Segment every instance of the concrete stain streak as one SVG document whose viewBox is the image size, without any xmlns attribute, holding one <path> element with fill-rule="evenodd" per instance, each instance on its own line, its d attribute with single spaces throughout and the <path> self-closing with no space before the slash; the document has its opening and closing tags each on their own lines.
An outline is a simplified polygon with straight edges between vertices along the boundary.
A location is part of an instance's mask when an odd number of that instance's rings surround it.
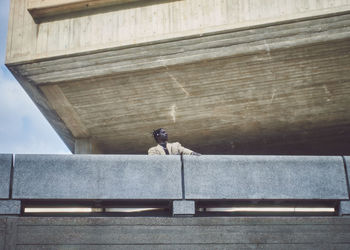
<svg viewBox="0 0 350 250">
<path fill-rule="evenodd" d="M 329 98 L 331 94 L 331 93 L 328 89 L 326 85 L 324 83 L 323 88 L 324 89 L 326 96 L 327 94 L 327 98 L 326 101 L 328 102 L 332 99 Z"/>
<path fill-rule="evenodd" d="M 271 97 L 270 104 L 272 104 L 276 94 L 277 90 L 275 89 L 274 89 Z"/>
<path fill-rule="evenodd" d="M 171 73 L 167 71 L 168 72 L 166 72 L 171 79 L 176 83 L 185 94 L 187 97 L 190 95 L 189 93 L 183 86 Z"/>
<path fill-rule="evenodd" d="M 266 49 L 266 51 L 269 57 L 271 58 L 270 49 L 270 48 L 267 42 L 264 40 L 264 44 Z"/>
<path fill-rule="evenodd" d="M 173 81 L 184 93 L 186 96 L 187 97 L 191 95 L 189 93 L 177 79 L 174 75 L 169 72 L 169 68 L 168 67 L 164 62 L 163 60 L 159 60 L 163 63 L 163 65 L 166 69 L 166 73 Z"/>
<path fill-rule="evenodd" d="M 175 104 L 174 104 L 169 108 L 171 109 L 170 113 L 170 117 L 171 116 L 174 123 L 176 122 L 176 110 L 177 108 Z"/>
</svg>

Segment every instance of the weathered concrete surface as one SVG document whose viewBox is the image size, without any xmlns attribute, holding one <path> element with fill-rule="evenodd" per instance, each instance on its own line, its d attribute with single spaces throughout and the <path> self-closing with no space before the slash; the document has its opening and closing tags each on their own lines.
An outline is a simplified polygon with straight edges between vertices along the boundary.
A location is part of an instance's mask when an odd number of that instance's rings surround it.
<svg viewBox="0 0 350 250">
<path fill-rule="evenodd" d="M 344 167 L 342 157 L 291 156 L 204 156 L 198 157 L 184 156 L 185 199 L 190 199 L 326 199 L 348 199 L 348 192 Z"/>
<path fill-rule="evenodd" d="M 348 179 L 348 186 L 349 184 L 350 185 L 350 162 L 350 156 L 344 156 L 344 161 L 345 167 L 347 171 L 348 177 L 347 175 Z M 349 189 L 350 191 L 350 186 Z"/>
<path fill-rule="evenodd" d="M 248 244 L 201 244 L 197 244 L 170 244 L 166 245 L 162 244 L 135 245 L 99 245 L 98 248 L 100 250 L 131 249 L 140 250 L 176 250 L 180 249 L 191 250 L 227 250 L 238 249 L 249 250 L 253 249 L 268 250 L 298 250 L 302 249 L 313 250 L 327 250 L 331 249 L 342 250 L 349 250 L 349 244 L 330 244 L 326 243 L 318 244 L 275 244 L 254 244 L 256 243 Z M 29 246 L 18 246 L 15 250 L 36 250 L 40 249 L 51 250 L 96 250 L 96 246 L 91 245 L 71 246 L 46 246 L 42 249 L 40 245 L 31 245 Z"/>
<path fill-rule="evenodd" d="M 0 250 L 5 250 L 4 246 L 5 242 L 5 231 L 6 230 L 0 229 Z"/>
<path fill-rule="evenodd" d="M 295 0 L 270 0 L 268 5 L 263 3 L 259 0 L 228 0 L 224 1 L 210 0 L 170 0 L 140 1 L 125 8 L 107 8 L 91 13 L 92 4 L 84 9 L 89 10 L 84 16 L 74 13 L 37 25 L 28 11 L 33 11 L 29 1 L 13 0 L 10 10 L 7 52 L 7 62 L 20 62 L 56 56 L 62 56 L 91 51 L 101 50 L 147 42 L 152 42 L 167 39 L 174 39 L 188 36 L 237 28 L 243 28 L 270 23 L 274 23 L 349 11 L 350 5 L 349 0 L 319 0 L 315 1 Z M 56 8 L 63 2 L 66 9 L 68 1 L 47 0 L 43 1 L 34 0 L 36 6 L 49 5 L 53 1 Z M 95 1 L 79 0 L 79 6 L 85 2 L 94 2 L 95 7 L 97 2 L 104 4 L 109 0 Z M 15 39 L 21 34 L 22 39 Z M 115 3 L 123 0 L 114 0 Z M 46 9 L 44 14 L 49 14 Z"/>
<path fill-rule="evenodd" d="M 120 218 L 56 218 L 21 217 L 15 218 L 14 225 L 8 234 L 16 233 L 12 245 L 7 250 L 18 249 L 22 250 L 43 249 L 154 249 L 292 249 L 349 249 L 350 245 L 349 241 L 350 233 L 350 217 L 265 217 L 258 218 L 230 217 L 153 218 L 128 217 Z"/>
<path fill-rule="evenodd" d="M 0 199 L 8 199 L 9 197 L 10 181 L 10 177 L 12 161 L 12 155 L 10 154 L 0 154 Z"/>
<path fill-rule="evenodd" d="M 174 201 L 173 202 L 173 216 L 184 215 L 194 215 L 195 213 L 195 203 L 194 201 L 184 200 L 176 200 Z"/>
<path fill-rule="evenodd" d="M 5 236 L 6 222 L 6 218 L 0 218 L 0 250 L 5 250 Z"/>
<path fill-rule="evenodd" d="M 350 201 L 342 201 L 340 202 L 339 211 L 339 215 L 350 215 Z"/>
<path fill-rule="evenodd" d="M 0 215 L 1 215 L 20 214 L 21 210 L 21 201 L 15 200 L 0 200 Z"/>
<path fill-rule="evenodd" d="M 126 155 L 36 155 L 16 155 L 16 163 L 14 169 L 13 192 L 13 198 L 20 199 L 136 199 L 181 199 L 182 195 L 181 184 L 181 162 L 179 156 L 162 157 L 156 156 L 151 157 L 147 156 L 134 155 L 130 156 Z"/>
<path fill-rule="evenodd" d="M 329 155 L 348 154 L 350 137 L 350 117 L 345 115 L 350 104 L 350 73 L 348 69 L 350 44 L 350 13 L 329 14 L 325 16 L 289 22 L 280 22 L 269 25 L 230 29 L 218 28 L 218 32 L 202 34 L 203 29 L 193 31 L 193 36 L 184 35 L 172 40 L 160 40 L 150 43 L 136 42 L 133 36 L 148 32 L 153 39 L 153 32 L 162 32 L 153 23 L 139 33 L 125 28 L 125 24 L 119 21 L 115 23 L 132 36 L 132 46 L 117 45 L 105 50 L 100 47 L 87 51 L 83 44 L 88 41 L 88 30 L 94 26 L 101 35 L 93 35 L 96 44 L 114 33 L 104 29 L 111 13 L 89 16 L 93 21 L 73 19 L 59 21 L 65 28 L 58 29 L 58 22 L 49 22 L 36 27 L 23 2 L 16 0 L 14 15 L 22 10 L 25 14 L 12 19 L 19 26 L 11 25 L 14 33 L 10 38 L 9 55 L 14 61 L 8 65 L 66 143 L 72 150 L 74 138 L 94 138 L 99 151 L 110 154 L 145 153 L 154 142 L 149 132 L 161 125 L 168 129 L 172 140 L 179 141 L 185 146 L 204 154 L 290 154 Z M 180 12 L 178 7 L 169 7 L 182 17 L 178 29 L 185 28 L 183 22 L 194 20 L 195 27 L 200 23 L 197 18 L 184 19 L 182 11 L 199 13 L 204 9 L 212 11 L 208 6 L 217 5 L 215 9 L 224 15 L 211 21 L 218 21 L 225 17 L 228 11 L 231 18 L 249 16 L 243 9 L 237 7 L 236 1 L 172 1 L 183 6 Z M 299 12 L 300 4 L 309 10 L 330 7 L 329 1 L 311 1 L 316 5 L 310 6 L 310 1 L 288 1 L 294 8 L 286 8 L 283 1 L 276 1 L 261 13 L 261 0 L 242 1 L 240 6 L 253 11 L 251 16 L 259 19 L 260 15 L 293 11 Z M 56 46 L 61 46 L 61 57 L 41 58 L 48 56 L 49 50 L 58 51 Z M 332 2 L 345 11 L 350 5 L 338 0 Z M 23 29 L 20 23 L 26 24 L 24 39 L 14 39 Z M 157 5 L 167 17 L 169 13 L 166 4 Z M 136 19 L 127 14 L 124 21 L 134 24 Z M 41 101 L 47 99 L 52 109 L 42 107 Z M 148 6 L 146 12 L 153 16 L 155 6 Z M 112 16 L 119 19 L 121 12 L 114 12 Z M 123 31 L 116 40 L 125 39 Z M 217 8 L 225 2 L 229 3 L 227 7 Z M 168 34 L 175 37 L 174 29 Z M 127 10 L 134 12 L 138 8 Z M 71 55 L 79 51 L 84 53 Z M 32 84 L 35 88 L 27 88 Z"/>
</svg>

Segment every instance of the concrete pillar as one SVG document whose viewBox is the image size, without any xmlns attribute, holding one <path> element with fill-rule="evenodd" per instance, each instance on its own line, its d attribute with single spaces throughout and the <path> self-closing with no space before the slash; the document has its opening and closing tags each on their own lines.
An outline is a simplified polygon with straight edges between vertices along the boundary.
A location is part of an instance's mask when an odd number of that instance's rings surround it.
<svg viewBox="0 0 350 250">
<path fill-rule="evenodd" d="M 187 200 L 174 200 L 173 203 L 173 216 L 193 216 L 195 213 L 195 201 Z"/>
</svg>

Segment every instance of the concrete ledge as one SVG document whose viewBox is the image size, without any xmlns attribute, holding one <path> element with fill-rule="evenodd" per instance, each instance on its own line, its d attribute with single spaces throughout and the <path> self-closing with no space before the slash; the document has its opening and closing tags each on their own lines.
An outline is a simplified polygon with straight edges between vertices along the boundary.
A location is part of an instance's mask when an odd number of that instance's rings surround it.
<svg viewBox="0 0 350 250">
<path fill-rule="evenodd" d="M 21 210 L 21 201 L 15 200 L 0 200 L 0 215 L 7 215 L 20 214 Z"/>
<path fill-rule="evenodd" d="M 9 198 L 10 182 L 10 177 L 12 161 L 12 155 L 10 154 L 0 154 L 0 199 L 7 199 Z"/>
<path fill-rule="evenodd" d="M 239 199 L 311 199 L 326 200 L 333 199 L 338 200 L 345 199 L 349 199 L 345 172 L 342 157 L 310 156 L 206 156 L 196 157 L 184 156 L 184 167 L 185 199 Z"/>
<path fill-rule="evenodd" d="M 13 198 L 17 199 L 182 199 L 181 178 L 181 161 L 179 156 L 170 156 L 166 157 L 156 156 L 126 155 L 16 155 L 16 163 L 14 168 L 13 191 Z"/>
</svg>

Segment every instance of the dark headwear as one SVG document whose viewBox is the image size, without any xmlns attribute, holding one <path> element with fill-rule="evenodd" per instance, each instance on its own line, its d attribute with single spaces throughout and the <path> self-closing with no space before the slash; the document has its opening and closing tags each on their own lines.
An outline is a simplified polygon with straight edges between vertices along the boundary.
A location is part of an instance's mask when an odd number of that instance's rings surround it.
<svg viewBox="0 0 350 250">
<path fill-rule="evenodd" d="M 161 128 L 154 130 L 152 133 L 154 138 L 156 142 L 158 142 L 157 139 L 158 135 L 159 137 L 160 131 L 162 128 Z"/>
</svg>

